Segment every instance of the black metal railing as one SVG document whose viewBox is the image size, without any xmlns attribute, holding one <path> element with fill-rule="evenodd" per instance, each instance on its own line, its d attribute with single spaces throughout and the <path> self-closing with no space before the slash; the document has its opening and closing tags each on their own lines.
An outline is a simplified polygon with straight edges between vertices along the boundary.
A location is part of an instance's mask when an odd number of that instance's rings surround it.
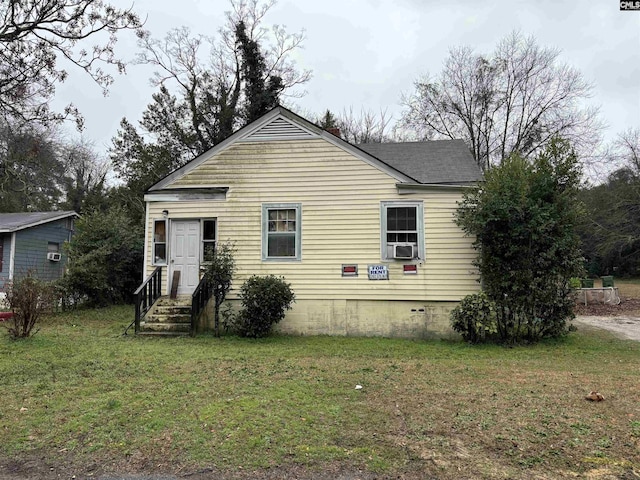
<svg viewBox="0 0 640 480">
<path fill-rule="evenodd" d="M 162 267 L 158 266 L 145 280 L 134 293 L 135 297 L 135 333 L 138 333 L 140 328 L 140 320 L 148 310 L 152 307 L 155 302 L 162 294 Z"/>
<path fill-rule="evenodd" d="M 194 336 L 196 332 L 196 323 L 201 312 L 203 311 L 212 295 L 213 289 L 211 283 L 208 281 L 206 276 L 204 276 L 199 283 L 192 295 L 191 316 L 191 331 L 190 329 L 191 336 Z"/>
</svg>

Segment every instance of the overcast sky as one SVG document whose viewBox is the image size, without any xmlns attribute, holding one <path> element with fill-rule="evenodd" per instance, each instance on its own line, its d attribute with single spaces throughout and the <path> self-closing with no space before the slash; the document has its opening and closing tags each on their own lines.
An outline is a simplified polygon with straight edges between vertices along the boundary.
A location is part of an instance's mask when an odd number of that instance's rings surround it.
<svg viewBox="0 0 640 480">
<path fill-rule="evenodd" d="M 481 53 L 490 53 L 499 41 L 514 30 L 535 37 L 539 45 L 560 48 L 560 60 L 578 68 L 587 80 L 594 84 L 593 104 L 601 107 L 602 118 L 609 126 L 605 137 L 611 138 L 628 127 L 640 127 L 640 11 L 619 11 L 619 0 L 500 0 L 492 1 L 470 0 L 280 0 L 265 17 L 264 25 L 284 24 L 289 32 L 306 31 L 305 47 L 294 55 L 299 67 L 312 70 L 314 76 L 305 86 L 308 95 L 295 101 L 305 111 L 321 113 L 328 109 L 336 113 L 352 107 L 356 112 L 362 109 L 385 110 L 397 120 L 401 112 L 400 98 L 402 93 L 411 93 L 416 78 L 425 73 L 439 74 L 451 46 L 469 45 Z M 95 141 L 97 151 L 106 152 L 123 116 L 136 124 L 155 91 L 148 82 L 153 70 L 149 66 L 129 65 L 125 76 L 117 75 L 108 97 L 103 97 L 99 88 L 79 72 L 73 72 L 68 81 L 57 89 L 57 109 L 72 101 L 85 116 L 86 126 L 83 137 Z M 156 38 L 162 38 L 173 27 L 188 26 L 194 34 L 216 35 L 230 4 L 227 0 L 135 0 L 132 7 L 142 17 L 147 17 L 145 28 Z M 120 35 L 117 52 L 125 59 L 132 59 L 137 49 L 134 35 Z M 112 4 L 123 8 L 132 5 L 128 0 L 111 0 Z"/>
</svg>

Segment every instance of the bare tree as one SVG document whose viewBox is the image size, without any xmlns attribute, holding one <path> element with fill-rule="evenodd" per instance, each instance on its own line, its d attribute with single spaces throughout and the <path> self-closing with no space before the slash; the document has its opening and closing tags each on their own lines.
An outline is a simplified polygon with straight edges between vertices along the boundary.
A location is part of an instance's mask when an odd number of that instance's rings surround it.
<svg viewBox="0 0 640 480">
<path fill-rule="evenodd" d="M 386 111 L 382 109 L 377 113 L 372 110 L 361 109 L 359 114 L 354 113 L 353 106 L 348 109 L 343 110 L 336 119 L 336 126 L 340 129 L 341 137 L 353 144 L 368 143 L 379 143 L 391 141 L 393 136 L 389 129 L 392 118 Z"/>
<path fill-rule="evenodd" d="M 38 123 L 22 124 L 18 122 L 12 123 L 0 121 L 0 212 L 43 211 L 62 209 L 74 210 L 80 213 L 83 209 L 95 209 L 104 207 L 108 203 L 107 188 L 107 176 L 109 172 L 109 164 L 95 152 L 92 144 L 82 140 L 65 140 L 55 126 L 47 128 Z"/>
<path fill-rule="evenodd" d="M 60 60 L 84 71 L 106 92 L 114 78 L 102 68 L 106 65 L 113 65 L 120 74 L 125 70 L 125 63 L 114 55 L 114 46 L 118 31 L 132 29 L 142 33 L 140 18 L 130 9 L 118 9 L 103 0 L 5 0 L 0 3 L 0 113 L 4 118 L 25 121 L 36 120 L 43 123 L 57 122 L 71 115 L 81 128 L 82 118 L 76 108 L 70 103 L 63 112 L 52 112 L 49 107 L 49 102 L 54 95 L 56 85 L 66 80 L 68 71 L 60 64 Z M 89 49 L 81 48 L 82 42 L 89 37 L 100 39 Z"/>
<path fill-rule="evenodd" d="M 640 180 L 640 128 L 636 127 L 634 128 L 630 128 L 619 134 L 613 144 L 614 148 L 614 152 L 613 156 L 614 160 L 619 167 L 628 169 L 630 171 Z"/>
<path fill-rule="evenodd" d="M 218 31 L 219 39 L 202 35 L 193 35 L 187 27 L 178 28 L 169 32 L 163 40 L 154 39 L 147 34 L 141 37 L 139 44 L 142 50 L 137 57 L 137 63 L 152 65 L 157 68 L 151 80 L 152 85 L 165 87 L 170 91 L 175 85 L 188 106 L 190 127 L 197 138 L 200 150 L 205 150 L 218 141 L 232 133 L 238 126 L 237 109 L 244 99 L 242 71 L 242 53 L 236 33 L 238 25 L 244 25 L 247 40 L 258 43 L 265 62 L 264 75 L 265 79 L 276 76 L 281 80 L 281 91 L 286 95 L 297 97 L 305 92 L 297 92 L 294 88 L 305 83 L 312 77 L 309 70 L 298 71 L 290 54 L 301 47 L 305 37 L 303 32 L 290 34 L 281 26 L 275 25 L 270 31 L 260 25 L 265 15 L 274 4 L 275 0 L 263 2 L 256 0 L 231 0 L 232 11 L 226 12 L 226 25 Z"/>
<path fill-rule="evenodd" d="M 64 166 L 59 156 L 56 130 L 37 124 L 20 124 L 7 122 L 0 119 L 0 212 L 19 212 L 57 209 L 62 196 L 62 184 L 65 174 Z"/>
<path fill-rule="evenodd" d="M 515 152 L 527 157 L 539 151 L 555 137 L 560 136 L 571 142 L 578 151 L 589 151 L 600 141 L 599 133 L 602 127 L 598 119 L 598 108 L 583 108 L 582 103 L 591 96 L 592 87 L 575 68 L 560 63 L 558 49 L 540 47 L 533 37 L 524 38 L 516 31 L 501 41 L 491 55 L 476 54 L 470 47 L 452 48 L 440 76 L 435 79 L 425 75 L 415 83 L 415 93 L 404 96 L 402 101 L 406 108 L 402 120 L 403 127 L 414 131 L 419 139 L 444 138 L 461 138 L 465 140 L 479 165 L 485 170 Z"/>
<path fill-rule="evenodd" d="M 640 180 L 640 128 L 636 127 L 631 127 L 618 133 L 614 139 L 606 143 L 603 142 L 599 147 L 589 154 L 584 162 L 588 181 L 595 185 L 607 182 L 612 175 L 636 176 Z"/>
<path fill-rule="evenodd" d="M 86 210 L 95 210 L 106 206 L 108 200 L 106 195 L 107 187 L 107 179 L 110 169 L 109 162 L 97 154 L 92 143 L 84 140 L 78 139 L 60 146 L 60 156 L 65 168 L 66 174 L 63 181 L 65 200 L 63 207 L 81 213 Z"/>
</svg>

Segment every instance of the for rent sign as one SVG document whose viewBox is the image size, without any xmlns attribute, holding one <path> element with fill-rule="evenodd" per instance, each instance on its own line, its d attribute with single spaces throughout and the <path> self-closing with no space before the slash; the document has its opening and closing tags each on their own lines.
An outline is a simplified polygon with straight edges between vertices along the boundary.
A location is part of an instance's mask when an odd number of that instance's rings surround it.
<svg viewBox="0 0 640 480">
<path fill-rule="evenodd" d="M 389 280 L 389 275 L 387 265 L 368 265 L 368 280 Z"/>
</svg>

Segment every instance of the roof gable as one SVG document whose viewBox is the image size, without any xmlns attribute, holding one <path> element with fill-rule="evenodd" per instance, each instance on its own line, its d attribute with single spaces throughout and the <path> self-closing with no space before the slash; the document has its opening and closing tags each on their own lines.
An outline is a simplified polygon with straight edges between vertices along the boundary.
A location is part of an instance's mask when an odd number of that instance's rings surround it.
<svg viewBox="0 0 640 480">
<path fill-rule="evenodd" d="M 355 146 L 328 132 L 281 106 L 277 106 L 258 119 L 242 128 L 223 141 L 176 170 L 149 188 L 148 192 L 166 189 L 179 179 L 183 177 L 209 159 L 235 143 L 240 142 L 276 141 L 283 140 L 321 138 L 347 151 L 356 157 L 386 173 L 400 182 L 415 182 L 416 180 Z"/>
</svg>

